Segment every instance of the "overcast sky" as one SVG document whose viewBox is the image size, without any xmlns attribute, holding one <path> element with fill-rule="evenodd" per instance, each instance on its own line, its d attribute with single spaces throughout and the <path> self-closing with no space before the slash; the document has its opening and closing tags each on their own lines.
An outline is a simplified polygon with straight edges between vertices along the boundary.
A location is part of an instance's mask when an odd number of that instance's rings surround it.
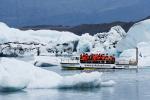
<svg viewBox="0 0 150 100">
<path fill-rule="evenodd" d="M 87 24 L 96 23 L 100 23 L 116 21 L 132 21 L 140 19 L 146 17 L 150 15 L 150 0 L 0 0 L 0 21 L 4 22 L 11 26 L 17 26 L 22 27 L 20 26 L 40 25 L 73 25 L 84 24 L 89 23 Z"/>
</svg>

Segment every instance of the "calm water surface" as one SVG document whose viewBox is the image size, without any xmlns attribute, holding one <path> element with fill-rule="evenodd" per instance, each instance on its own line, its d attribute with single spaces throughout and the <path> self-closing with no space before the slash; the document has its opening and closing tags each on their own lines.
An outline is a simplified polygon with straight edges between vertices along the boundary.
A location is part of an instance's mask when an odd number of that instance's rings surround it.
<svg viewBox="0 0 150 100">
<path fill-rule="evenodd" d="M 145 69 L 140 69 L 138 73 L 136 73 L 136 70 L 98 70 L 104 72 L 102 78 L 104 80 L 114 80 L 116 83 L 117 84 L 113 87 L 104 87 L 93 89 L 82 89 L 78 90 L 74 89 L 50 89 L 32 89 L 15 92 L 12 92 L 0 93 L 0 100 L 150 100 L 150 68 L 143 68 Z M 49 67 L 45 68 L 45 69 L 54 71 L 64 76 L 67 75 L 72 75 L 74 74 L 83 72 L 83 70 L 68 70 L 70 71 L 64 70 L 60 70 L 62 69 L 58 66 L 53 66 L 55 67 Z"/>
</svg>

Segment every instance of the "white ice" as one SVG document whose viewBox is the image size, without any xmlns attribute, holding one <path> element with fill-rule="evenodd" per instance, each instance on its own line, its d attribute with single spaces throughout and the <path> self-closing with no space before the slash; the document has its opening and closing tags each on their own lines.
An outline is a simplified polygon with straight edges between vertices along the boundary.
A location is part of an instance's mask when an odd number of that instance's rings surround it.
<svg viewBox="0 0 150 100">
<path fill-rule="evenodd" d="M 61 57 L 49 56 L 35 56 L 34 59 L 33 64 L 37 65 L 35 66 L 44 67 L 52 66 L 56 66 L 60 65 L 61 59 Z M 44 65 L 48 65 L 49 66 L 44 66 Z"/>
<path fill-rule="evenodd" d="M 118 51 L 122 51 L 126 49 L 131 49 L 136 47 L 138 43 L 143 42 L 149 42 L 150 40 L 150 19 L 148 19 L 143 21 L 142 21 L 135 24 L 131 27 L 127 34 L 126 38 L 125 38 L 119 42 L 118 46 L 117 44 L 117 49 Z"/>
<path fill-rule="evenodd" d="M 40 30 L 36 31 L 32 30 L 23 31 L 18 29 L 8 27 L 6 24 L 0 22 L 0 43 L 11 42 L 17 42 L 15 41 L 24 42 L 33 42 L 33 41 L 35 42 L 42 43 L 46 44 L 50 42 L 59 43 L 63 43 L 75 40 L 78 40 L 78 37 L 80 37 L 70 32 L 62 32 L 51 30 Z"/>
<path fill-rule="evenodd" d="M 138 66 L 142 67 L 146 67 L 150 65 L 150 43 L 146 42 L 148 43 L 144 42 L 141 42 L 137 44 L 138 50 L 138 60 L 139 58 L 138 62 Z M 126 49 L 128 50 L 124 50 L 120 55 L 120 58 L 128 61 L 131 60 L 135 59 L 134 60 L 136 59 L 136 50 L 134 49 Z"/>
</svg>

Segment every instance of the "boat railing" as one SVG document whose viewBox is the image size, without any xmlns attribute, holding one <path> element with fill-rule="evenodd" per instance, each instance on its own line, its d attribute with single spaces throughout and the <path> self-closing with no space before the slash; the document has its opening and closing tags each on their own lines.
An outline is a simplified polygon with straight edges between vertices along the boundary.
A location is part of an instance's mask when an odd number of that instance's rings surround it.
<svg viewBox="0 0 150 100">
<path fill-rule="evenodd" d="M 82 60 L 79 62 L 84 63 L 90 63 L 103 64 L 115 64 L 115 61 L 104 60 L 100 60 L 92 61 L 93 60 L 86 61 L 82 61 Z"/>
<path fill-rule="evenodd" d="M 80 63 L 80 60 L 75 59 L 71 59 L 67 58 L 69 59 L 61 59 L 61 63 Z"/>
</svg>

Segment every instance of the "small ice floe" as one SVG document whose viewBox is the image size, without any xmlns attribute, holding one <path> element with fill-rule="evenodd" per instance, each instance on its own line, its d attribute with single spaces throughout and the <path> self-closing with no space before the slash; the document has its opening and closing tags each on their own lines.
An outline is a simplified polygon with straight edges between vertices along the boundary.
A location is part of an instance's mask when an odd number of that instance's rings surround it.
<svg viewBox="0 0 150 100">
<path fill-rule="evenodd" d="M 35 58 L 34 65 L 40 67 L 44 67 L 57 66 L 60 64 L 60 58 L 53 56 L 55 57 L 52 57 L 48 56 L 50 57 L 44 56 L 36 56 Z"/>
<path fill-rule="evenodd" d="M 63 78 L 59 86 L 57 87 L 60 88 L 89 88 L 100 87 L 101 83 L 100 85 L 101 81 L 101 77 L 102 73 L 96 72 L 92 72 L 90 73 L 86 73 L 76 74 L 72 76 L 68 76 L 64 77 Z"/>
<path fill-rule="evenodd" d="M 34 61 L 34 65 L 38 67 L 46 67 L 55 66 L 57 65 L 45 62 L 36 61 L 35 63 Z"/>
<path fill-rule="evenodd" d="M 101 86 L 104 87 L 111 87 L 115 85 L 117 83 L 115 81 L 111 80 L 107 81 L 105 81 L 101 82 Z"/>
</svg>

